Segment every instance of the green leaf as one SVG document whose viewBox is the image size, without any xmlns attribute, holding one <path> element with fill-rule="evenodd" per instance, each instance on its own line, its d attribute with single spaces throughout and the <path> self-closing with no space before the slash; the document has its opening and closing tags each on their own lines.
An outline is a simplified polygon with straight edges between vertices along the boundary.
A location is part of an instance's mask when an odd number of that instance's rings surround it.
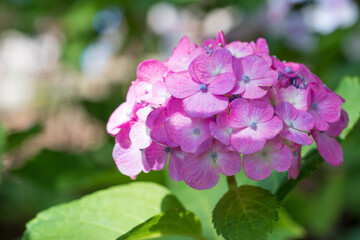
<svg viewBox="0 0 360 240">
<path fill-rule="evenodd" d="M 38 123 L 36 123 L 23 131 L 10 134 L 7 137 L 6 146 L 6 150 L 11 150 L 18 147 L 22 145 L 23 142 L 34 136 L 42 131 L 42 126 Z"/>
<path fill-rule="evenodd" d="M 347 76 L 343 77 L 336 91 L 339 95 L 343 97 L 346 101 L 342 106 L 344 110 L 348 113 L 349 117 L 349 123 L 347 127 L 343 131 L 340 135 L 340 138 L 343 139 L 348 135 L 353 128 L 355 124 L 356 124 L 360 117 L 360 82 L 359 77 L 354 77 Z"/>
<path fill-rule="evenodd" d="M 88 240 L 109 239 L 115 239 L 151 217 L 164 211 L 173 210 L 183 210 L 183 206 L 180 203 L 168 190 L 161 186 L 153 183 L 138 182 L 114 187 L 93 193 L 82 198 L 68 203 L 58 205 L 39 213 L 36 218 L 27 223 L 23 240 L 52 239 L 84 239 Z"/>
<path fill-rule="evenodd" d="M 258 240 L 267 239 L 267 235 L 272 232 L 273 226 L 273 222 L 278 220 L 278 213 L 279 204 L 275 196 L 270 193 L 270 192 L 259 187 L 245 185 L 238 188 L 233 188 L 226 193 L 220 200 L 213 211 L 213 223 L 218 234 L 223 236 L 227 240 L 237 239 L 248 240 Z"/>
<path fill-rule="evenodd" d="M 140 240 L 151 239 L 167 236 L 185 236 L 192 237 L 196 239 L 204 239 L 201 234 L 201 225 L 197 217 L 192 213 L 188 211 L 167 211 L 153 217 L 141 224 L 137 226 L 133 229 L 118 238 L 118 240 L 133 240 L 142 239 Z"/>
</svg>

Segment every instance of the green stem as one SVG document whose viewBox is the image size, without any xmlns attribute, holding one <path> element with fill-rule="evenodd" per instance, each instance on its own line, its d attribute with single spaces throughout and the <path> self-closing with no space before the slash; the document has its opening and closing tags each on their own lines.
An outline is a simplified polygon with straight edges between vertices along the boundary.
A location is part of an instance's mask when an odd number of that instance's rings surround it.
<svg viewBox="0 0 360 240">
<path fill-rule="evenodd" d="M 235 176 L 227 176 L 227 182 L 229 189 L 229 190 L 233 190 L 237 189 L 237 185 L 236 181 Z"/>
<path fill-rule="evenodd" d="M 323 161 L 317 150 L 315 150 L 311 152 L 303 159 L 305 163 L 302 166 L 298 177 L 294 180 L 286 178 L 280 186 L 276 192 L 276 196 L 280 203 L 284 198 L 285 198 L 290 191 L 298 185 L 301 181 L 310 176 L 313 172 L 319 168 L 320 168 L 321 164 Z"/>
</svg>

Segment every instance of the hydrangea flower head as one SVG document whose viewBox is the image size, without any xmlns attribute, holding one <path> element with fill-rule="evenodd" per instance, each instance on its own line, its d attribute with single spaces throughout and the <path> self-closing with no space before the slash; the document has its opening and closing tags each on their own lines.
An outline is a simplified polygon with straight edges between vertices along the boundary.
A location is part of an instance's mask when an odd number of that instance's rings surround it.
<svg viewBox="0 0 360 240">
<path fill-rule="evenodd" d="M 116 138 L 113 157 L 120 172 L 134 179 L 142 172 L 158 171 L 168 165 L 170 177 L 175 181 L 183 181 L 191 187 L 200 190 L 211 188 L 218 183 L 220 175 L 231 176 L 242 170 L 249 179 L 260 180 L 270 177 L 272 170 L 280 172 L 288 171 L 289 178 L 295 179 L 301 170 L 301 150 L 303 145 L 311 145 L 314 140 L 322 157 L 331 165 L 338 166 L 343 160 L 341 145 L 335 139 L 347 125 L 348 119 L 346 112 L 341 109 L 343 99 L 324 86 L 319 78 L 302 64 L 282 61 L 271 55 L 265 39 L 261 38 L 253 42 L 227 42 L 223 32 L 219 32 L 215 39 L 207 39 L 200 46 L 190 42 L 189 37 L 183 37 L 169 58 L 163 62 L 153 59 L 143 61 L 137 68 L 137 78 L 130 86 L 125 103 L 121 104 L 110 117 L 107 126 L 108 133 Z"/>
</svg>

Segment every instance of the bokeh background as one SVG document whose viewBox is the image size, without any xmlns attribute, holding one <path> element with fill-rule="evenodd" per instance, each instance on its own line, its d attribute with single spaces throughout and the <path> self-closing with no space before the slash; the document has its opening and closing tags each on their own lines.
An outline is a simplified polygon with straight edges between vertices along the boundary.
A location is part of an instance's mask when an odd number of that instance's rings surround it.
<svg viewBox="0 0 360 240">
<path fill-rule="evenodd" d="M 71 200 L 100 189 L 117 184 L 127 183 L 132 181 L 118 172 L 111 156 L 114 140 L 106 135 L 105 126 L 110 113 L 124 100 L 130 81 L 135 80 L 137 66 L 141 61 L 151 58 L 165 60 L 184 34 L 198 44 L 206 38 L 215 37 L 219 29 L 224 31 L 228 41 L 239 40 L 248 41 L 261 37 L 267 38 L 271 53 L 281 59 L 303 63 L 334 91 L 344 75 L 360 76 L 360 33 L 359 0 L 217 0 L 58 0 L 1 0 L 0 5 L 0 111 L 3 136 L 5 141 L 0 188 L 0 239 L 20 239 L 27 221 L 34 217 L 36 213 L 53 205 Z M 358 124 L 342 144 L 346 161 L 338 168 L 323 164 L 320 170 L 299 185 L 287 198 L 281 213 L 283 221 L 277 225 L 272 239 L 360 239 L 360 125 Z M 215 204 L 226 190 L 224 178 L 213 190 L 197 191 L 189 188 L 182 182 L 172 182 L 165 171 L 140 174 L 137 181 L 155 181 L 172 189 L 185 206 L 199 216 L 205 233 L 210 239 L 218 239 L 212 229 L 209 216 Z M 277 187 L 279 174 L 261 184 L 271 190 Z M 247 182 L 240 176 L 239 181 Z"/>
</svg>

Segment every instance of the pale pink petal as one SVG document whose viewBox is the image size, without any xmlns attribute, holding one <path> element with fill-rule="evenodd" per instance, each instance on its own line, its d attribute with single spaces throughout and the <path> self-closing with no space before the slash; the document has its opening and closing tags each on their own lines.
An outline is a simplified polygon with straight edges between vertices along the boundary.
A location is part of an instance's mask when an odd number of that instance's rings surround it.
<svg viewBox="0 0 360 240">
<path fill-rule="evenodd" d="M 226 146 L 218 142 L 216 142 L 214 146 L 214 150 L 216 154 L 216 156 L 215 160 L 218 168 L 220 172 L 224 175 L 229 176 L 237 174 L 240 171 L 241 167 L 241 157 L 239 153 L 230 151 L 229 150 Z"/>
<path fill-rule="evenodd" d="M 187 70 L 189 64 L 190 46 L 190 42 L 189 38 L 185 36 L 179 41 L 178 45 L 174 49 L 169 59 L 164 63 L 171 71 L 178 72 Z"/>
<path fill-rule="evenodd" d="M 220 70 L 224 69 L 228 64 L 230 68 L 231 66 L 232 56 L 231 52 L 224 48 L 221 48 L 215 51 L 214 52 L 211 57 L 215 66 L 216 67 L 215 72 L 223 73 L 225 72 Z"/>
<path fill-rule="evenodd" d="M 281 150 L 283 146 L 283 142 L 281 137 L 278 134 L 277 136 L 267 141 L 266 144 L 265 148 L 271 151 L 277 151 Z"/>
<path fill-rule="evenodd" d="M 246 83 L 248 84 L 244 84 L 244 88 L 245 88 L 241 95 L 243 98 L 252 99 L 257 99 L 262 97 L 266 95 L 267 91 L 260 87 L 255 83 Z"/>
<path fill-rule="evenodd" d="M 262 158 L 260 154 L 258 153 L 254 153 L 256 154 L 244 155 L 243 158 L 243 168 L 245 175 L 249 178 L 253 180 L 262 180 L 270 176 L 272 171 L 270 164 L 266 159 Z"/>
<path fill-rule="evenodd" d="M 252 46 L 248 43 L 247 42 L 233 41 L 225 46 L 225 48 L 229 50 L 232 54 L 234 57 L 239 58 L 244 57 L 250 55 L 254 53 L 254 50 Z"/>
<path fill-rule="evenodd" d="M 163 169 L 166 163 L 168 156 L 169 156 L 170 148 L 156 143 L 152 143 L 150 146 L 145 149 L 145 154 L 148 168 L 145 168 L 146 171 L 155 170 L 157 171 Z"/>
<path fill-rule="evenodd" d="M 143 107 L 137 110 L 136 113 L 137 116 L 139 121 L 146 122 L 146 120 L 148 116 L 151 112 L 152 110 L 153 112 L 153 108 L 152 107 L 148 105 L 148 106 Z"/>
<path fill-rule="evenodd" d="M 254 51 L 258 52 L 262 52 L 265 53 L 269 55 L 269 48 L 267 43 L 265 39 L 263 38 L 259 38 L 258 40 L 257 38 L 256 45 L 256 50 Z"/>
<path fill-rule="evenodd" d="M 228 107 L 229 101 L 227 97 L 223 96 L 216 96 L 207 91 L 204 92 L 202 91 L 199 92 L 183 100 L 183 104 L 184 110 L 187 114 L 193 117 L 197 117 L 204 118 L 212 116 L 223 111 Z"/>
<path fill-rule="evenodd" d="M 169 167 L 169 174 L 172 180 L 176 181 L 180 181 L 183 180 L 182 171 L 182 166 L 184 161 L 184 157 L 188 154 L 184 152 L 179 148 L 173 148 L 170 153 L 169 164 L 168 169 Z"/>
<path fill-rule="evenodd" d="M 283 137 L 295 143 L 302 145 L 310 145 L 314 142 L 313 141 L 310 136 L 309 136 L 305 133 L 295 129 L 289 128 L 287 129 L 282 131 L 281 134 Z"/>
<path fill-rule="evenodd" d="M 156 81 L 162 81 L 164 76 L 167 71 L 167 67 L 160 61 L 154 59 L 150 59 L 150 60 L 143 61 L 143 62 L 139 64 L 137 71 L 137 79 L 141 81 L 150 82 L 148 83 L 153 83 Z"/>
<path fill-rule="evenodd" d="M 187 160 L 183 162 L 182 174 L 185 182 L 191 187 L 200 190 L 209 189 L 215 186 L 219 179 L 219 172 L 212 158 L 210 158 L 209 154 L 196 155 L 192 154 L 188 154 L 185 158 Z"/>
<path fill-rule="evenodd" d="M 230 132 L 225 128 L 220 128 L 217 123 L 213 122 L 211 122 L 210 125 L 211 133 L 214 138 L 218 140 L 222 143 L 226 145 L 229 145 L 230 143 L 230 136 L 231 132 Z"/>
<path fill-rule="evenodd" d="M 180 72 L 178 73 L 172 73 L 167 76 L 165 80 L 168 90 L 173 97 L 178 98 L 185 98 L 190 96 L 200 91 L 200 87 L 199 84 L 194 82 L 191 78 L 187 72 Z"/>
<path fill-rule="evenodd" d="M 330 137 L 325 133 L 321 133 L 318 131 L 313 131 L 312 135 L 317 145 L 317 146 L 319 153 L 323 158 L 328 163 L 333 166 L 339 166 L 343 161 L 343 153 L 342 149 L 340 145 L 335 139 Z"/>
<path fill-rule="evenodd" d="M 145 160 L 145 156 L 144 151 L 142 151 L 132 146 L 128 148 L 122 148 L 117 142 L 113 150 L 113 157 L 117 166 L 117 167 L 122 174 L 129 176 L 135 176 L 139 174 L 144 168 L 143 161 Z"/>
<path fill-rule="evenodd" d="M 332 122 L 336 122 L 340 117 L 341 113 L 341 107 L 342 103 L 340 98 L 334 93 L 329 93 L 324 100 L 319 103 L 318 104 L 318 112 L 324 120 L 325 120 L 330 123 Z"/>
<path fill-rule="evenodd" d="M 293 156 L 289 148 L 285 145 L 283 145 L 283 146 L 280 150 L 269 153 L 269 162 L 271 166 L 275 171 L 280 172 L 287 171 L 290 167 L 292 163 L 293 157 Z"/>
<path fill-rule="evenodd" d="M 306 111 L 307 109 L 307 104 L 308 90 L 304 89 L 297 89 L 292 85 L 286 88 L 280 88 L 278 91 L 278 102 L 282 102 L 282 101 L 286 102 L 290 102 L 296 109 Z"/>
<path fill-rule="evenodd" d="M 132 143 L 132 146 L 139 149 L 144 149 L 148 147 L 151 143 L 150 133 L 150 129 L 148 128 L 144 122 L 136 122 L 131 128 L 129 135 Z"/>
<path fill-rule="evenodd" d="M 193 60 L 189 66 L 189 72 L 191 76 L 195 81 L 199 81 L 200 83 L 209 84 L 213 79 L 215 75 L 214 74 L 215 67 L 212 60 L 210 56 L 206 54 L 202 54 Z"/>
<path fill-rule="evenodd" d="M 233 89 L 236 80 L 234 75 L 231 73 L 224 73 L 214 78 L 214 79 L 208 86 L 208 91 L 213 94 L 216 95 L 222 95 L 229 92 Z"/>
<path fill-rule="evenodd" d="M 122 125 L 132 120 L 132 111 L 134 106 L 126 102 L 124 102 L 112 113 L 109 119 L 106 127 L 107 131 L 110 135 L 115 135 L 119 132 Z"/>
</svg>

